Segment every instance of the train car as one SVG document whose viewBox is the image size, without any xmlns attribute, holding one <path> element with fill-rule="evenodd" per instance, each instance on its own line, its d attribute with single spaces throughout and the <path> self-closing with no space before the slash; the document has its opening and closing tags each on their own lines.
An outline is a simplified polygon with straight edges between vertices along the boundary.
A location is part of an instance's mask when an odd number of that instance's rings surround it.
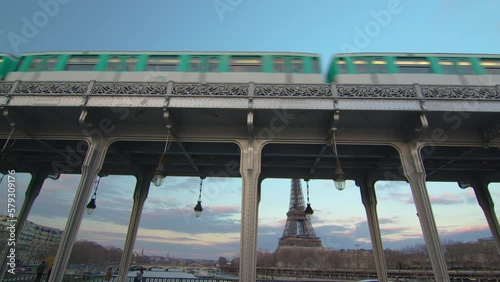
<svg viewBox="0 0 500 282">
<path fill-rule="evenodd" d="M 40 52 L 38 53 L 25 53 L 20 58 L 20 62 L 16 70 L 8 74 L 5 80 L 44 81 L 133 81 L 137 82 L 154 81 L 164 82 L 169 81 L 183 82 L 240 83 L 254 82 L 259 83 L 324 83 L 324 78 L 320 69 L 320 58 L 319 54 L 301 53 L 255 52 L 251 53 L 235 52 L 92 52 Z"/>
<path fill-rule="evenodd" d="M 495 85 L 500 84 L 500 55 L 460 54 L 415 54 L 393 53 L 359 53 L 355 54 L 338 54 L 333 57 L 328 68 L 327 81 L 332 82 L 350 84 L 410 84 L 414 83 L 436 85 Z"/>
<path fill-rule="evenodd" d="M 13 71 L 16 67 L 18 62 L 18 59 L 11 55 L 6 53 L 0 53 L 0 80 L 3 80 L 9 72 Z"/>
</svg>

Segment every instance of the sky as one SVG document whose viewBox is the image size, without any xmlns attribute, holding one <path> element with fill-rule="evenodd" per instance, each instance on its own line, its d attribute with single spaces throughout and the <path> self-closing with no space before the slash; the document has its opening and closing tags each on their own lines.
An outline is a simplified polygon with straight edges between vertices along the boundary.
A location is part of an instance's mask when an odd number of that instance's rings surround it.
<svg viewBox="0 0 500 282">
<path fill-rule="evenodd" d="M 30 1 L 0 1 L 0 51 L 18 55 L 24 52 L 49 51 L 279 51 L 320 53 L 324 70 L 333 54 L 355 52 L 411 52 L 500 54 L 500 2 L 495 0 L 322 0 L 312 1 L 284 0 L 214 0 L 150 1 L 115 0 L 103 1 L 48 0 Z M 151 186 L 144 208 L 134 249 L 139 253 L 184 258 L 216 259 L 220 256 L 231 258 L 239 256 L 241 207 L 241 179 L 208 178 L 204 181 L 202 200 L 204 210 L 200 218 L 194 218 L 193 209 L 198 197 L 199 178 L 168 177 L 162 187 Z M 332 181 L 312 179 L 310 183 L 310 198 L 314 213 L 312 224 L 324 247 L 335 249 L 371 248 L 366 216 L 358 188 L 350 180 L 345 191 L 337 191 Z M 97 194 L 97 208 L 92 215 L 85 215 L 77 239 L 94 241 L 123 248 L 131 210 L 135 178 L 122 176 L 109 176 L 101 179 Z M 441 240 L 472 241 L 491 236 L 485 217 L 471 189 L 462 190 L 454 183 L 428 183 L 428 189 Z M 406 182 L 379 182 L 376 186 L 380 224 L 384 248 L 396 249 L 423 243 L 422 234 L 409 187 Z M 290 179 L 266 179 L 262 184 L 262 193 L 259 208 L 258 249 L 274 252 L 284 229 L 289 203 Z M 78 184 L 79 175 L 62 175 L 58 181 L 47 179 L 27 219 L 39 224 L 64 229 Z M 16 179 L 19 210 L 29 178 L 28 174 L 19 174 Z M 500 184 L 491 184 L 490 189 L 497 215 L 500 214 Z M 0 207 L 6 207 L 6 180 L 0 184 Z"/>
</svg>

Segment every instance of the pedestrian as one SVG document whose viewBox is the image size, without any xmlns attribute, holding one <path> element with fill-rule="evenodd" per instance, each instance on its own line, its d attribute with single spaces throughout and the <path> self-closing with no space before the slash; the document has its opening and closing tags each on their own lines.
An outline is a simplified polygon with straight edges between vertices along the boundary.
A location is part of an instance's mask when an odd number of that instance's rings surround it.
<svg viewBox="0 0 500 282">
<path fill-rule="evenodd" d="M 143 277 L 143 267 L 142 269 L 141 267 L 140 272 L 139 271 L 134 279 L 134 282 L 141 282 Z"/>
<path fill-rule="evenodd" d="M 104 279 L 106 281 L 110 281 L 112 277 L 112 268 L 110 267 L 107 271 L 105 276 Z"/>
<path fill-rule="evenodd" d="M 52 267 L 51 265 L 47 274 L 47 281 L 49 281 L 51 272 L 52 271 Z"/>
<path fill-rule="evenodd" d="M 41 261 L 43 262 L 38 266 L 36 270 L 37 274 L 36 278 L 35 279 L 36 282 L 40 282 L 43 275 L 43 273 L 46 267 L 45 261 Z"/>
</svg>

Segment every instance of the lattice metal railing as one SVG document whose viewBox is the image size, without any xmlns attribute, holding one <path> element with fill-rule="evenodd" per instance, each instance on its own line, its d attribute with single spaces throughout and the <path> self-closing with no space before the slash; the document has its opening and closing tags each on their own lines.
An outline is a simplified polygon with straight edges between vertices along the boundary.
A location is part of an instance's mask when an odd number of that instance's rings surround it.
<svg viewBox="0 0 500 282">
<path fill-rule="evenodd" d="M 81 94 L 94 95 L 152 95 L 230 97 L 305 97 L 359 99 L 449 99 L 477 99 L 500 100 L 500 86 L 471 86 L 451 85 L 447 86 L 439 85 L 382 85 L 334 84 L 276 84 L 208 83 L 204 84 L 200 83 L 150 82 L 39 82 L 28 81 L 10 82 L 2 81 L 0 85 L 0 95 L 36 94 L 65 95 Z"/>
</svg>

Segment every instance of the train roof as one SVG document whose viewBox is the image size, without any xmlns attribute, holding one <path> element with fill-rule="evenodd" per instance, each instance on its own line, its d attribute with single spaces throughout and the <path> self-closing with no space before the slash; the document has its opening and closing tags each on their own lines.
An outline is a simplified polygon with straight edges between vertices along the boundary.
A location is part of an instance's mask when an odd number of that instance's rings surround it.
<svg viewBox="0 0 500 282">
<path fill-rule="evenodd" d="M 320 54 L 315 53 L 297 52 L 259 52 L 251 51 L 253 52 L 216 51 L 149 51 L 101 51 L 103 52 L 95 51 L 62 51 L 58 52 L 54 51 L 50 51 L 48 52 L 30 52 L 21 54 L 20 56 L 39 55 L 58 55 L 62 54 L 81 55 L 90 55 L 111 54 L 134 55 L 139 55 L 143 54 L 152 55 L 251 55 L 255 56 L 260 55 L 271 55 L 294 56 L 303 56 L 320 57 Z"/>
<path fill-rule="evenodd" d="M 397 52 L 393 53 L 379 52 L 381 53 L 375 52 L 361 52 L 359 53 L 342 53 L 334 54 L 331 58 L 338 57 L 348 57 L 371 56 L 389 56 L 412 57 L 425 57 L 429 56 L 434 57 L 499 57 L 500 59 L 500 54 L 483 54 L 461 53 L 409 53 Z"/>
<path fill-rule="evenodd" d="M 9 53 L 4 53 L 0 52 L 0 57 L 7 57 L 13 60 L 17 61 L 18 59 L 16 57 Z"/>
</svg>

